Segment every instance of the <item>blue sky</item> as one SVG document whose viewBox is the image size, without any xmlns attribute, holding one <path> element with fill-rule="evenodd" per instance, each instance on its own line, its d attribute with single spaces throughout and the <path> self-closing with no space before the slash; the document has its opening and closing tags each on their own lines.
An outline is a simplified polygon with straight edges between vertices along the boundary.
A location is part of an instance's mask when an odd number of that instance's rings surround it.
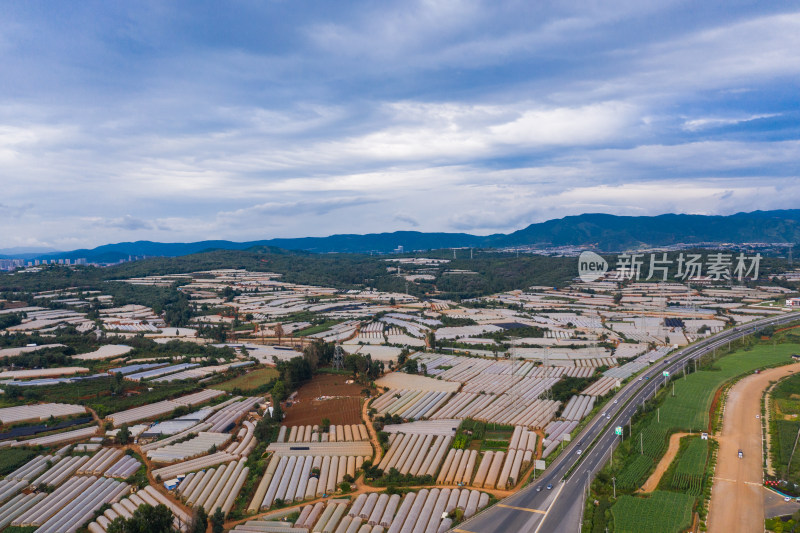
<svg viewBox="0 0 800 533">
<path fill-rule="evenodd" d="M 236 240 L 401 230 L 505 233 L 542 220 L 587 212 L 641 215 L 671 212 L 722 214 L 759 209 L 796 208 L 800 203 L 800 12 L 795 2 L 577 1 L 541 2 L 404 1 L 400 2 L 283 2 L 6 2 L 0 28 L 0 246 L 46 246 L 67 249 L 142 238 L 168 242 L 222 238 Z"/>
</svg>

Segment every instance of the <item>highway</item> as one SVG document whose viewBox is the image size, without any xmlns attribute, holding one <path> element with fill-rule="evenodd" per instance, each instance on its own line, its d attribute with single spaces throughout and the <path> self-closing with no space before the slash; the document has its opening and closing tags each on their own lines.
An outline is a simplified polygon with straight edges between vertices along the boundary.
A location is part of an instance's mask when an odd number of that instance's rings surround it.
<svg viewBox="0 0 800 533">
<path fill-rule="evenodd" d="M 800 313 L 788 313 L 731 328 L 667 356 L 654 364 L 620 390 L 608 403 L 605 410 L 596 416 L 562 452 L 535 482 L 451 530 L 460 533 L 505 533 L 510 532 L 579 533 L 588 487 L 595 475 L 609 459 L 612 449 L 617 445 L 619 437 L 615 435 L 615 426 L 626 426 L 638 408 L 645 400 L 654 396 L 659 387 L 665 386 L 662 371 L 669 371 L 672 376 L 692 360 L 700 357 L 763 326 L 784 324 L 799 319 Z"/>
</svg>

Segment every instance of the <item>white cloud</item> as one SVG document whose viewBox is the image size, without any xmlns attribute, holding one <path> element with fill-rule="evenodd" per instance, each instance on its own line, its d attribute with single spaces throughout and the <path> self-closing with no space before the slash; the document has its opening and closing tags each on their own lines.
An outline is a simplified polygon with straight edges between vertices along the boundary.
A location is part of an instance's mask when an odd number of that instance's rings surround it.
<svg viewBox="0 0 800 533">
<path fill-rule="evenodd" d="M 762 119 L 780 116 L 782 114 L 776 113 L 771 113 L 767 114 L 760 114 L 734 118 L 708 117 L 686 120 L 683 125 L 683 129 L 690 131 L 696 131 L 708 128 L 733 125 L 749 122 Z"/>
<path fill-rule="evenodd" d="M 240 31 L 229 21 L 159 5 L 157 18 L 104 5 L 71 14 L 70 24 L 54 26 L 39 13 L 19 6 L 0 22 L 0 61 L 15 84 L 0 86 L 0 212 L 7 214 L 0 246 L 40 242 L 64 248 L 131 238 L 190 240 L 209 238 L 247 239 L 416 228 L 427 231 L 467 229 L 481 233 L 513 230 L 530 222 L 582 212 L 657 213 L 664 210 L 721 212 L 796 206 L 800 142 L 791 127 L 763 133 L 769 125 L 749 123 L 781 115 L 788 124 L 797 106 L 794 81 L 800 71 L 800 13 L 774 14 L 775 6 L 721 7 L 705 4 L 702 18 L 679 2 L 562 3 L 424 1 L 346 6 L 320 16 L 289 4 L 278 6 L 285 18 L 275 17 L 272 4 L 234 13 L 263 17 L 261 32 Z M 214 35 L 194 33 L 206 22 L 217 25 Z M 718 131 L 737 124 L 735 139 Z"/>
</svg>

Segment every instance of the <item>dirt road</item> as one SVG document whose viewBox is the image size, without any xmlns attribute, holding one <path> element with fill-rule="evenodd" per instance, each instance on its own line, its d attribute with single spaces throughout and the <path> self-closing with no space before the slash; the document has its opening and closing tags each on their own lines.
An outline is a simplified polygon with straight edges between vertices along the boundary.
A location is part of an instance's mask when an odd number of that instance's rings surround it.
<svg viewBox="0 0 800 533">
<path fill-rule="evenodd" d="M 689 435 L 689 433 L 675 433 L 670 436 L 668 450 L 659 462 L 655 470 L 647 480 L 643 486 L 637 492 L 645 493 L 655 491 L 662 477 L 675 457 L 679 449 L 680 443 L 680 439 L 685 436 Z"/>
<path fill-rule="evenodd" d="M 762 532 L 764 528 L 765 513 L 764 508 L 764 494 L 766 490 L 762 486 L 762 440 L 761 421 L 755 417 L 761 413 L 761 393 L 770 386 L 770 382 L 800 371 L 800 363 L 766 370 L 744 378 L 731 388 L 726 404 L 722 431 L 718 438 L 720 444 L 711 501 L 709 519 L 709 533 Z M 738 449 L 743 450 L 743 459 L 738 458 Z"/>
</svg>

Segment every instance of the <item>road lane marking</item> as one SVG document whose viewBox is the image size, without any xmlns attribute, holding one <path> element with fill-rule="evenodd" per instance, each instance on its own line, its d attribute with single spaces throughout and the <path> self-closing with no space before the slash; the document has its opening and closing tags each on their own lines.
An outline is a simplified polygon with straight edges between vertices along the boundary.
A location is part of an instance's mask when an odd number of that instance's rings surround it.
<svg viewBox="0 0 800 533">
<path fill-rule="evenodd" d="M 559 496 L 566 484 L 566 482 L 562 480 L 553 498 L 551 499 L 546 512 L 545 513 L 543 518 L 539 522 L 533 533 L 538 533 L 542 525 L 546 520 L 549 512 L 552 508 L 555 502 Z"/>
<path fill-rule="evenodd" d="M 531 513 L 546 514 L 546 511 L 541 510 L 537 509 L 522 507 L 513 506 L 504 504 L 498 504 L 495 506 L 499 507 L 511 509 L 516 510 L 531 512 Z"/>
<path fill-rule="evenodd" d="M 741 481 L 736 480 L 718 477 L 715 476 L 713 479 L 716 481 L 723 481 L 733 483 L 738 483 Z M 744 484 L 752 485 L 757 486 L 762 486 L 762 484 L 758 482 L 743 481 Z"/>
<path fill-rule="evenodd" d="M 471 531 L 458 528 L 454 528 L 453 531 L 457 533 L 475 533 Z"/>
</svg>

